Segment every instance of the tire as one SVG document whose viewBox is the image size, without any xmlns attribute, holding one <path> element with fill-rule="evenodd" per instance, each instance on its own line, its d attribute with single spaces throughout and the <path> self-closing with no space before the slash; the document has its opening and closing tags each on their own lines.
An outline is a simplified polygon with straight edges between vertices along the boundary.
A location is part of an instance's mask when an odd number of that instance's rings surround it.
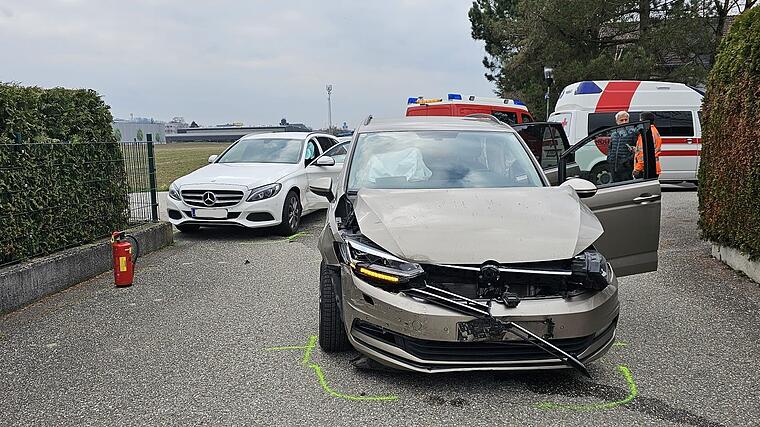
<svg viewBox="0 0 760 427">
<path fill-rule="evenodd" d="M 608 166 L 606 162 L 602 162 L 594 166 L 589 173 L 589 177 L 591 182 L 597 186 L 605 184 L 610 184 L 612 181 L 612 175 L 609 171 Z"/>
<path fill-rule="evenodd" d="M 180 232 L 185 233 L 194 233 L 198 231 L 200 227 L 199 225 L 187 224 L 182 224 L 178 225 L 174 225 Z"/>
<path fill-rule="evenodd" d="M 328 268 L 323 261 L 320 266 L 320 289 L 319 312 L 319 345 L 326 352 L 340 352 L 348 350 L 352 348 L 347 336 L 344 324 L 340 314 L 333 283 L 334 280 L 341 280 L 340 275 Z"/>
<path fill-rule="evenodd" d="M 282 212 L 282 221 L 278 228 L 279 235 L 290 236 L 297 232 L 301 217 L 302 208 L 298 194 L 294 191 L 290 191 L 286 196 Z"/>
</svg>

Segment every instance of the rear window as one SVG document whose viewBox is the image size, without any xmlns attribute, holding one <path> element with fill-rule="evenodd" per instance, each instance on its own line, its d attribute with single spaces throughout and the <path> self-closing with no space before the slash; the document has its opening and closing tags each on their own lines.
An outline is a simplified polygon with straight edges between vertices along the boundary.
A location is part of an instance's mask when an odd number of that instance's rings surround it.
<svg viewBox="0 0 760 427">
<path fill-rule="evenodd" d="M 491 115 L 492 115 L 501 121 L 508 124 L 512 125 L 517 123 L 517 114 L 513 112 L 497 111 L 492 111 Z"/>
<path fill-rule="evenodd" d="M 655 125 L 661 136 L 667 136 L 671 137 L 684 136 L 686 137 L 694 135 L 694 128 L 692 115 L 692 111 L 654 111 L 655 119 Z M 592 134 L 601 130 L 615 126 L 615 116 L 616 112 L 604 112 L 602 113 L 590 113 L 588 117 L 588 135 Z M 631 122 L 639 121 L 639 117 L 640 111 L 629 111 Z"/>
</svg>

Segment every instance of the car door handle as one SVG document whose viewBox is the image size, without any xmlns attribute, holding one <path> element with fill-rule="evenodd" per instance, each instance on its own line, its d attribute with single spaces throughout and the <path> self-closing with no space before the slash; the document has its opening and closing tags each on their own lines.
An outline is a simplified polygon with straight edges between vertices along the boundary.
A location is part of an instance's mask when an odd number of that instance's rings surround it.
<svg viewBox="0 0 760 427">
<path fill-rule="evenodd" d="M 636 203 L 642 204 L 650 202 L 659 199 L 661 196 L 657 194 L 653 195 L 642 195 L 633 199 L 633 202 Z"/>
</svg>

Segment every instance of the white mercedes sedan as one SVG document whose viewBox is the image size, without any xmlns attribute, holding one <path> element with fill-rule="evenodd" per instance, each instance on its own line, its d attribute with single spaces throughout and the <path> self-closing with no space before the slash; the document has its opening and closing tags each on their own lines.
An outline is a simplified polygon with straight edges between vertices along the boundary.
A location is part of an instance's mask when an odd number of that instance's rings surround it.
<svg viewBox="0 0 760 427">
<path fill-rule="evenodd" d="M 297 231 L 301 216 L 328 206 L 327 200 L 309 191 L 309 183 L 326 176 L 335 179 L 342 169 L 349 142 L 340 143 L 334 136 L 319 133 L 285 132 L 249 135 L 238 140 L 219 155 L 210 156 L 208 165 L 178 179 L 171 184 L 168 195 L 167 212 L 171 222 L 182 232 L 195 232 L 202 226 L 234 225 L 252 228 L 277 227 L 277 231 L 284 235 L 292 235 Z"/>
</svg>

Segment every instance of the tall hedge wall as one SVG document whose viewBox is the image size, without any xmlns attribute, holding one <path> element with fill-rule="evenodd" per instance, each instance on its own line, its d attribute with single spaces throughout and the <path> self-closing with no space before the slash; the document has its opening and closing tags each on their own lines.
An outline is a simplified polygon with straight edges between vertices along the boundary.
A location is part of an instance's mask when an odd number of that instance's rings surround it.
<svg viewBox="0 0 760 427">
<path fill-rule="evenodd" d="M 113 140 L 110 109 L 94 90 L 45 89 L 9 84 L 0 84 L 0 266 L 33 256 L 41 255 L 94 240 L 126 226 L 128 211 L 128 197 L 123 159 L 120 146 Z M 16 144 L 17 134 L 21 139 L 21 144 Z"/>
<path fill-rule="evenodd" d="M 760 259 L 760 7 L 745 12 L 736 19 L 720 46 L 716 62 L 709 76 L 703 107 L 703 141 L 699 174 L 699 222 L 704 238 L 746 252 L 752 259 Z"/>
</svg>

